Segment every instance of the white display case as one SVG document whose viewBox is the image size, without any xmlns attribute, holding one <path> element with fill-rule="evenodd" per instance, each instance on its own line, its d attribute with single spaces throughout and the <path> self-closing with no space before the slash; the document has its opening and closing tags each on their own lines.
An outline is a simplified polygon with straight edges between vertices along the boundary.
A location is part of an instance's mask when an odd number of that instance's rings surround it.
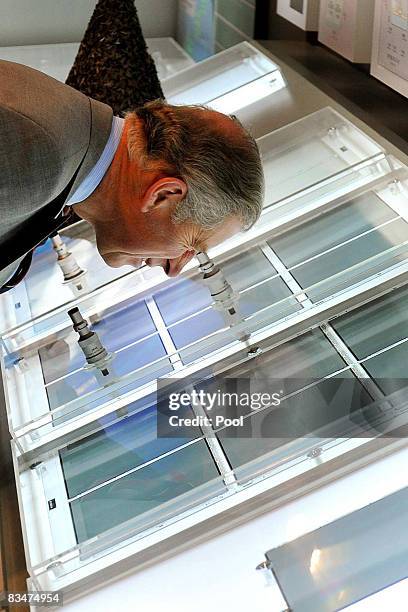
<svg viewBox="0 0 408 612">
<path fill-rule="evenodd" d="M 273 94 L 279 91 L 286 86 L 284 79 L 278 66 L 251 44 L 243 42 L 217 54 L 182 72 L 168 79 L 163 82 L 163 90 L 168 101 L 174 104 L 205 104 L 217 111 L 230 114 L 255 105 L 259 100 L 271 101 Z"/>
<path fill-rule="evenodd" d="M 57 44 L 35 45 L 0 47 L 0 59 L 20 63 L 42 71 L 64 83 L 77 55 L 80 43 L 59 43 Z M 194 64 L 194 61 L 173 38 L 146 38 L 147 47 L 155 62 L 159 77 L 162 80 Z"/>
<path fill-rule="evenodd" d="M 265 208 L 259 222 L 250 230 L 217 247 L 211 253 L 238 296 L 239 322 L 230 329 L 221 311 L 213 306 L 208 288 L 192 264 L 179 279 L 151 278 L 143 268 L 130 277 L 120 278 L 75 300 L 107 349 L 115 354 L 107 378 L 86 367 L 65 305 L 5 333 L 1 342 L 2 368 L 26 551 L 32 587 L 69 592 L 104 579 L 106 570 L 124 572 L 153 547 L 235 507 L 279 485 L 316 469 L 320 462 L 312 461 L 317 444 L 326 463 L 342 456 L 345 462 L 351 452 L 406 418 L 405 369 L 408 332 L 406 301 L 408 274 L 408 169 L 384 151 L 330 107 L 259 140 L 267 181 Z M 189 375 L 211 382 L 215 375 L 255 379 L 261 387 L 268 378 L 309 381 L 295 389 L 303 410 L 325 406 L 322 381 L 338 378 L 355 381 L 357 395 L 340 402 L 345 412 L 336 416 L 336 435 L 326 435 L 313 427 L 311 437 L 294 436 L 292 440 L 263 435 L 265 425 L 274 414 L 270 405 L 257 413 L 245 409 L 242 416 L 252 435 L 241 439 L 232 426 L 195 426 L 186 437 L 160 437 L 157 432 L 157 377 L 172 383 Z M 186 406 L 186 414 L 199 415 L 203 405 Z M 298 405 L 289 403 L 288 413 L 303 418 Z M 374 430 L 378 422 L 387 429 Z"/>
<path fill-rule="evenodd" d="M 356 2 L 352 0 L 320 0 L 320 11 L 318 40 L 350 61 L 358 63 L 370 63 L 371 58 L 374 9 L 374 4 L 372 0 L 360 0 Z"/>
<path fill-rule="evenodd" d="M 76 296 L 64 284 L 49 244 L 41 248 L 25 281 L 0 301 L 2 324 L 1 361 L 30 588 L 37 590 L 62 590 L 66 601 L 97 586 L 231 526 L 234 521 L 250 518 L 292 491 L 294 495 L 336 476 L 339 462 L 345 470 L 356 469 L 356 451 L 365 464 L 373 460 L 373 439 L 406 422 L 406 371 L 408 339 L 407 295 L 408 271 L 408 168 L 337 110 L 322 107 L 335 103 L 311 91 L 247 42 L 163 81 L 172 101 L 216 104 L 254 126 L 261 112 L 269 117 L 258 141 L 266 176 L 265 207 L 256 225 L 210 251 L 237 295 L 240 322 L 231 329 L 221 311 L 216 308 L 194 260 L 177 279 L 168 279 L 161 269 L 109 270 L 96 255 L 91 230 L 83 223 L 62 232 L 70 248 L 87 272 L 87 286 Z M 172 384 L 189 375 L 212 382 L 214 376 L 250 379 L 262 388 L 272 379 L 285 380 L 284 393 L 290 424 L 310 421 L 310 437 L 265 435 L 264 427 L 274 422 L 271 405 L 256 413 L 245 409 L 241 416 L 252 434 L 241 438 L 235 426 L 196 426 L 184 437 L 160 437 L 157 431 L 157 378 Z M 66 311 L 77 305 L 107 349 L 114 353 L 108 376 L 87 367 Z M 314 416 L 326 412 L 325 382 L 339 380 L 352 381 L 357 394 L 342 400 L 335 431 L 322 430 Z M 203 415 L 204 406 L 196 404 L 185 407 L 187 416 Z M 302 95 L 300 113 L 293 99 Z"/>
<path fill-rule="evenodd" d="M 319 0 L 277 0 L 277 13 L 301 29 L 307 31 L 315 31 L 318 29 L 319 13 Z"/>
</svg>

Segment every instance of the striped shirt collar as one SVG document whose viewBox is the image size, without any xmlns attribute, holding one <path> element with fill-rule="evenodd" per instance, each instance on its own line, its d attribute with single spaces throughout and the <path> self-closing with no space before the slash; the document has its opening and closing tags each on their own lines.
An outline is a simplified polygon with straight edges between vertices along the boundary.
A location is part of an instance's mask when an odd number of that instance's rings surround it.
<svg viewBox="0 0 408 612">
<path fill-rule="evenodd" d="M 122 134 L 124 123 L 124 119 L 119 117 L 113 116 L 111 132 L 109 138 L 99 159 L 95 165 L 78 187 L 65 205 L 74 205 L 84 200 L 90 196 L 101 182 L 112 161 L 118 147 Z"/>
</svg>

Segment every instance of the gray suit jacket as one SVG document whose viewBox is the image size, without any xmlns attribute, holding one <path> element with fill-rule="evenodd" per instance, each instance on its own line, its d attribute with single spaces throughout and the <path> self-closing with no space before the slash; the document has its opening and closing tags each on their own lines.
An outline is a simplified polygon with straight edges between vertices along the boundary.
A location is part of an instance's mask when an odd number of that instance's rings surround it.
<svg viewBox="0 0 408 612">
<path fill-rule="evenodd" d="M 0 254 L 6 240 L 18 241 L 19 231 L 23 227 L 29 225 L 34 216 L 56 198 L 68 184 L 86 152 L 82 165 L 68 196 L 72 194 L 98 160 L 110 135 L 112 120 L 112 109 L 108 106 L 85 96 L 76 90 L 42 73 L 22 65 L 0 60 Z M 15 262 L 0 272 L 0 287 L 10 276 L 22 258 L 18 257 Z"/>
</svg>

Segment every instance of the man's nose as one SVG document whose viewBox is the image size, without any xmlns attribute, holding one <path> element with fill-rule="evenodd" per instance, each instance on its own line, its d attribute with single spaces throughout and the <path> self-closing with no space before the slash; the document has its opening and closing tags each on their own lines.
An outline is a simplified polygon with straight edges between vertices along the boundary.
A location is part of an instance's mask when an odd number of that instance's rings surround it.
<svg viewBox="0 0 408 612">
<path fill-rule="evenodd" d="M 167 275 L 170 277 L 174 277 L 178 275 L 186 265 L 195 255 L 195 251 L 185 251 L 180 257 L 173 259 L 168 259 L 168 270 L 165 270 Z"/>
<path fill-rule="evenodd" d="M 164 270 L 167 276 L 172 277 L 176 277 L 182 270 L 187 263 L 193 258 L 195 253 L 190 251 L 187 251 L 180 256 L 176 258 L 169 259 L 161 258 L 148 258 L 145 262 L 148 266 L 152 267 L 157 266 L 161 266 Z"/>
</svg>

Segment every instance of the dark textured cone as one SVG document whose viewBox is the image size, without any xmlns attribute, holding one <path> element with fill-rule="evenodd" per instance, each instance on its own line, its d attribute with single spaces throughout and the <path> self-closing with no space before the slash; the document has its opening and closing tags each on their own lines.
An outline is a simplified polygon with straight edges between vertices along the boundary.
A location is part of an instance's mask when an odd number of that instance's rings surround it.
<svg viewBox="0 0 408 612">
<path fill-rule="evenodd" d="M 96 6 L 85 33 L 73 66 L 70 71 L 66 83 L 93 98 L 111 106 L 116 115 L 149 101 L 159 98 L 164 98 L 154 62 L 148 52 L 133 0 L 99 0 Z"/>
</svg>

